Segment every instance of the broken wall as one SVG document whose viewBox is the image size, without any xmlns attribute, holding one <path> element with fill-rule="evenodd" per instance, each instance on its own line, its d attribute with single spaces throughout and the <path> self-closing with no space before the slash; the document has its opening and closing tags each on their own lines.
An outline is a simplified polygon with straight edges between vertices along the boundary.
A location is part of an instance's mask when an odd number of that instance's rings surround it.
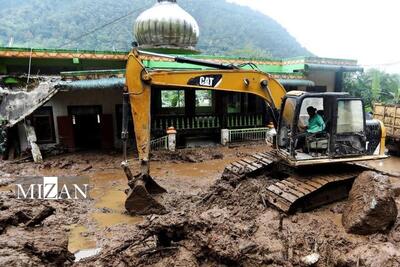
<svg viewBox="0 0 400 267">
<path fill-rule="evenodd" d="M 2 101 L 0 103 L 0 113 L 1 117 L 7 121 L 7 127 L 11 127 L 15 125 L 34 112 L 38 108 L 44 104 L 52 98 L 58 91 L 54 86 L 60 79 L 49 77 L 51 78 L 45 78 L 41 81 L 37 87 L 30 91 L 20 90 L 15 89 L 11 90 L 5 89 L 0 88 L 0 93 Z"/>
<path fill-rule="evenodd" d="M 107 90 L 85 90 L 63 91 L 60 92 L 56 95 L 48 102 L 44 106 L 48 106 L 52 107 L 54 124 L 56 139 L 56 143 L 54 144 L 40 145 L 41 148 L 46 148 L 60 143 L 57 118 L 63 116 L 68 116 L 68 106 L 89 106 L 98 105 L 102 107 L 102 114 L 111 114 L 113 118 L 114 144 L 115 147 L 121 147 L 122 143 L 119 139 L 120 133 L 117 132 L 116 105 L 122 105 L 122 91 L 119 89 L 109 89 Z M 24 133 L 20 134 L 21 149 L 25 149 L 29 146 Z M 23 126 L 19 128 L 23 130 Z"/>
</svg>

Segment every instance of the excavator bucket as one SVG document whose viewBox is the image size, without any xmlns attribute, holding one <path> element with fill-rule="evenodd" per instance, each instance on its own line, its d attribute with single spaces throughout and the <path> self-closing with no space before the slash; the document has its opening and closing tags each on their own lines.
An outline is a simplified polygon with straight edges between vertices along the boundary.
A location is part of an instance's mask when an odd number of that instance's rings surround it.
<svg viewBox="0 0 400 267">
<path fill-rule="evenodd" d="M 130 214 L 139 215 L 162 214 L 166 214 L 166 209 L 157 199 L 160 194 L 167 192 L 164 188 L 159 185 L 151 176 L 141 174 L 134 177 L 131 172 L 128 166 L 127 162 L 123 162 L 122 167 L 128 179 L 128 184 L 130 188 L 127 193 L 127 198 L 125 202 L 125 208 Z"/>
</svg>

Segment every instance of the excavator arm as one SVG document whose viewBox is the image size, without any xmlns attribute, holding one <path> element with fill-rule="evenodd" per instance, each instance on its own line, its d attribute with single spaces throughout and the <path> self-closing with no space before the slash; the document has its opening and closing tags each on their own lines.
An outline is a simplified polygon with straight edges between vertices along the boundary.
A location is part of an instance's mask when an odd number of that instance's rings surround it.
<svg viewBox="0 0 400 267">
<path fill-rule="evenodd" d="M 154 88 L 164 88 L 162 89 L 176 88 L 194 90 L 198 89 L 207 90 L 222 91 L 253 94 L 265 100 L 268 105 L 275 111 L 279 109 L 286 91 L 282 85 L 268 74 L 259 71 L 251 70 L 238 69 L 232 66 L 230 70 L 228 65 L 222 65 L 216 64 L 215 67 L 220 67 L 225 69 L 209 70 L 171 71 L 148 71 L 142 63 L 141 52 L 134 50 L 129 54 L 126 73 L 126 84 L 130 100 L 136 138 L 136 142 L 140 160 L 144 163 L 142 171 L 148 173 L 148 168 L 146 163 L 149 159 L 151 123 L 151 90 Z M 198 64 L 213 66 L 210 62 L 201 62 L 193 60 Z M 186 62 L 194 64 L 187 59 Z"/>
<path fill-rule="evenodd" d="M 137 148 L 141 167 L 140 174 L 134 178 L 128 167 L 127 160 L 122 164 L 129 181 L 130 190 L 125 204 L 126 209 L 131 213 L 138 214 L 161 214 L 165 212 L 165 208 L 150 195 L 165 192 L 151 177 L 149 165 L 151 122 L 151 90 L 155 90 L 160 88 L 167 89 L 175 88 L 193 90 L 199 89 L 253 94 L 265 100 L 267 104 L 276 114 L 281 105 L 282 99 L 286 93 L 283 86 L 269 75 L 260 71 L 241 69 L 232 65 L 225 65 L 194 59 L 180 58 L 163 55 L 156 55 L 179 62 L 214 68 L 207 70 L 191 70 L 187 71 L 175 70 L 167 70 L 163 71 L 146 69 L 142 62 L 147 56 L 155 54 L 140 51 L 134 49 L 128 56 L 126 75 L 125 99 L 129 98 L 134 125 Z M 125 116 L 125 128 L 123 136 L 127 137 L 127 121 Z M 126 156 L 126 140 L 124 147 Z M 277 120 L 275 117 L 275 125 Z"/>
</svg>

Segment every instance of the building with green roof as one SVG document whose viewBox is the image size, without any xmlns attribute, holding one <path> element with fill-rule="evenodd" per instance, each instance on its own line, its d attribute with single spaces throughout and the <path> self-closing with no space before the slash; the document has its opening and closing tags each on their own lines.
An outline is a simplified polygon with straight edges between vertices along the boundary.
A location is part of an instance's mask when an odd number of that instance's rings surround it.
<svg viewBox="0 0 400 267">
<path fill-rule="evenodd" d="M 33 110 L 38 107 L 27 119 L 31 122 L 35 129 L 38 143 L 43 148 L 60 144 L 69 149 L 109 149 L 121 146 L 122 92 L 125 82 L 125 67 L 129 51 L 104 51 L 18 48 L 0 47 L 0 87 L 12 89 L 23 88 L 33 91 L 37 84 L 47 79 L 59 79 L 60 90 L 44 100 L 37 99 Z M 179 7 L 175 0 L 158 0 L 155 6 L 141 14 L 136 21 L 134 32 L 139 48 L 171 54 L 181 52 L 187 57 L 225 64 L 232 64 L 246 68 L 254 68 L 268 73 L 280 81 L 287 91 L 294 90 L 301 90 L 313 92 L 342 92 L 343 72 L 355 72 L 363 70 L 355 60 L 314 57 L 301 57 L 280 59 L 229 57 L 199 54 L 195 47 L 199 37 L 197 23 L 190 15 Z M 232 129 L 265 127 L 269 121 L 266 104 L 254 96 L 245 94 L 197 90 L 161 90 L 152 91 L 152 134 L 154 138 L 165 135 L 166 128 L 173 126 L 178 130 L 178 146 L 185 146 L 194 138 L 203 137 L 219 141 L 221 129 Z M 154 69 L 188 70 L 205 68 L 197 65 L 177 63 L 171 59 L 146 54 L 143 58 L 143 63 L 147 68 Z M 22 150 L 29 147 L 22 122 L 17 124 L 20 145 Z M 168 12 L 159 12 L 164 8 L 168 7 Z"/>
</svg>

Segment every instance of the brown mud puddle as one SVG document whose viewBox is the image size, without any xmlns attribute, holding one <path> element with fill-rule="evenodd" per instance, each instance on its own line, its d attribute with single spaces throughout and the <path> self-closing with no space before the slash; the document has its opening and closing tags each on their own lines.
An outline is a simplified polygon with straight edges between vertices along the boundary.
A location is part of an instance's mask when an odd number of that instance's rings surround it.
<svg viewBox="0 0 400 267">
<path fill-rule="evenodd" d="M 126 196 L 124 191 L 127 187 L 127 181 L 123 172 L 119 167 L 122 157 L 109 155 L 95 154 L 71 154 L 47 159 L 45 164 L 41 165 L 26 163 L 15 165 L 7 165 L 7 173 L 18 176 L 81 176 L 89 178 L 91 187 L 90 194 L 92 200 L 87 206 L 87 210 L 81 212 L 79 220 L 68 227 L 70 230 L 69 235 L 68 250 L 78 257 L 89 255 L 98 249 L 114 243 L 119 239 L 134 229 L 136 224 L 143 222 L 144 218 L 131 216 L 125 213 L 124 203 Z M 185 156 L 190 160 L 195 159 L 200 161 L 194 162 L 160 156 L 158 161 L 151 161 L 151 175 L 172 195 L 195 195 L 208 189 L 221 175 L 226 165 L 231 162 L 252 153 L 269 150 L 267 146 L 259 144 L 258 145 L 242 146 L 233 148 L 219 147 L 209 150 L 198 149 L 198 154 L 185 151 L 179 151 L 184 157 L 186 152 L 190 157 Z M 138 170 L 137 160 L 131 159 L 133 173 Z M 14 188 L 1 187 L 0 190 L 7 191 Z M 222 157 L 215 157 L 222 154 Z"/>
<path fill-rule="evenodd" d="M 91 188 L 90 195 L 94 202 L 93 209 L 89 210 L 84 225 L 75 225 L 70 232 L 68 249 L 76 255 L 77 259 L 88 257 L 99 250 L 96 233 L 102 233 L 106 228 L 121 224 L 136 224 L 142 221 L 142 217 L 137 217 L 131 216 L 125 213 L 124 204 L 126 196 L 124 192 L 126 179 L 122 171 L 117 169 L 113 170 L 94 172 L 90 174 L 90 182 Z"/>
<path fill-rule="evenodd" d="M 126 195 L 124 191 L 127 187 L 127 181 L 124 173 L 120 168 L 114 167 L 115 168 L 102 169 L 93 168 L 89 174 L 91 187 L 90 196 L 94 200 L 93 209 L 89 211 L 82 225 L 77 225 L 73 227 L 70 234 L 69 247 L 70 251 L 74 253 L 97 249 L 102 246 L 98 240 L 105 237 L 110 239 L 114 228 L 118 228 L 118 225 L 135 225 L 144 221 L 143 217 L 137 216 L 131 216 L 125 213 L 124 202 L 125 204 Z M 265 146 L 252 146 L 248 147 L 229 148 L 223 147 L 216 149 L 223 154 L 223 158 L 219 159 L 206 160 L 195 163 L 165 159 L 151 162 L 151 175 L 164 187 L 171 193 L 179 192 L 183 191 L 194 195 L 206 189 L 220 177 L 226 165 L 241 156 L 252 153 L 256 150 L 266 150 Z M 130 159 L 131 171 L 136 172 L 138 168 L 136 160 Z M 101 238 L 99 233 L 105 233 Z"/>
<path fill-rule="evenodd" d="M 72 253 L 78 253 L 83 251 L 97 249 L 99 244 L 96 241 L 98 238 L 96 234 L 88 236 L 88 232 L 95 233 L 100 233 L 105 231 L 105 229 L 121 224 L 135 225 L 142 222 L 143 218 L 139 216 L 131 216 L 125 213 L 124 202 L 125 204 L 126 195 L 124 191 L 127 187 L 125 175 L 121 169 L 117 168 L 104 171 L 94 171 L 90 173 L 90 181 L 91 187 L 90 196 L 94 201 L 93 210 L 89 211 L 84 225 L 77 225 L 73 227 L 70 233 L 69 248 Z M 153 177 L 169 191 L 178 191 L 189 188 L 195 193 L 208 186 L 220 176 L 226 164 L 231 161 L 233 157 L 223 159 L 194 163 L 163 161 L 151 162 L 151 168 Z M 132 171 L 136 171 L 136 161 L 132 161 Z"/>
</svg>

